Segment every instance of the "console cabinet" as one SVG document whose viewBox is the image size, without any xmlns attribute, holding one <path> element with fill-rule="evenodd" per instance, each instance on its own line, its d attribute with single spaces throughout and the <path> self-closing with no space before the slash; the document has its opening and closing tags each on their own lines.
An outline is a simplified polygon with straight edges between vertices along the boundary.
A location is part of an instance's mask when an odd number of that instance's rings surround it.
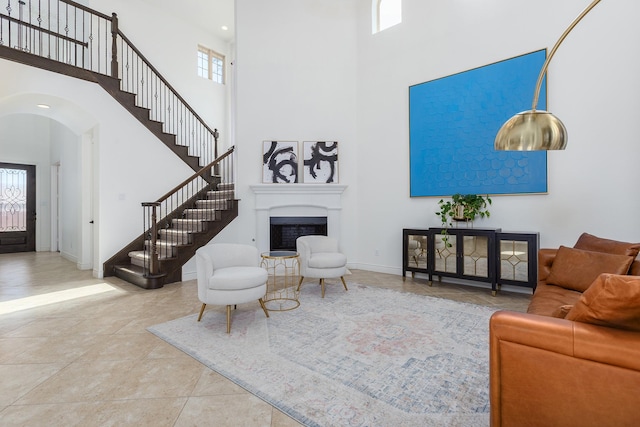
<svg viewBox="0 0 640 427">
<path fill-rule="evenodd" d="M 434 276 L 455 278 L 490 283 L 493 296 L 502 284 L 528 287 L 534 289 L 537 281 L 537 254 L 539 243 L 539 234 L 534 232 L 504 232 L 499 229 L 449 228 L 446 235 L 442 234 L 443 228 L 434 227 L 427 229 L 403 229 L 403 278 L 409 270 L 414 278 L 416 272 L 428 275 L 431 284 Z"/>
</svg>

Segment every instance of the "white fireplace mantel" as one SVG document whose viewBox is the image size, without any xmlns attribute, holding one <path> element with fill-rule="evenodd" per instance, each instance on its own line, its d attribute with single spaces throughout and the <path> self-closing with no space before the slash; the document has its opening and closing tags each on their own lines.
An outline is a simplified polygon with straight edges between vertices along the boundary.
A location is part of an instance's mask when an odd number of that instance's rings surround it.
<svg viewBox="0 0 640 427">
<path fill-rule="evenodd" d="M 256 225 L 256 245 L 261 252 L 268 251 L 270 243 L 270 216 L 327 216 L 327 235 L 340 240 L 341 232 L 341 223 L 340 214 L 342 207 L 341 195 L 348 185 L 334 184 L 257 184 L 249 186 L 255 195 Z"/>
</svg>

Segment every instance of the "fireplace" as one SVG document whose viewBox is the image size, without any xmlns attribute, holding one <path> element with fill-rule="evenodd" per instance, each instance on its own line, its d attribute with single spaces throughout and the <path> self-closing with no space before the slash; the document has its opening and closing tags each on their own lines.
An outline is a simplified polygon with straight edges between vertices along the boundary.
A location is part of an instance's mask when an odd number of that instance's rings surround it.
<svg viewBox="0 0 640 427">
<path fill-rule="evenodd" d="M 310 235 L 327 235 L 327 217 L 270 217 L 270 250 L 287 250 L 296 251 L 296 239 L 301 236 Z"/>
<path fill-rule="evenodd" d="M 256 246 L 262 253 L 271 249 L 271 218 L 277 217 L 298 218 L 326 218 L 326 231 L 322 234 L 341 240 L 341 214 L 342 206 L 341 195 L 348 186 L 340 184 L 279 184 L 259 184 L 249 186 L 255 194 L 256 226 Z M 295 250 L 295 239 L 292 247 L 290 243 L 291 250 Z"/>
</svg>

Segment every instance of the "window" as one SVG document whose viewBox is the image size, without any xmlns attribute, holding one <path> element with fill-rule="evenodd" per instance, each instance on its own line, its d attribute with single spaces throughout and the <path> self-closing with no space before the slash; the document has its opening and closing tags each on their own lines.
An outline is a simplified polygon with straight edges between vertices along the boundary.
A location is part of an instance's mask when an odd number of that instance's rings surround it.
<svg viewBox="0 0 640 427">
<path fill-rule="evenodd" d="M 209 79 L 221 84 L 224 84 L 225 77 L 224 73 L 225 65 L 225 57 L 219 53 L 199 45 L 198 50 L 197 71 L 199 76 L 205 78 Z"/>
<path fill-rule="evenodd" d="M 373 0 L 373 33 L 377 33 L 402 22 L 402 0 Z"/>
<path fill-rule="evenodd" d="M 26 209 L 27 203 L 27 169 L 18 169 L 0 168 L 0 232 L 19 231 L 26 231 L 27 221 Z"/>
</svg>

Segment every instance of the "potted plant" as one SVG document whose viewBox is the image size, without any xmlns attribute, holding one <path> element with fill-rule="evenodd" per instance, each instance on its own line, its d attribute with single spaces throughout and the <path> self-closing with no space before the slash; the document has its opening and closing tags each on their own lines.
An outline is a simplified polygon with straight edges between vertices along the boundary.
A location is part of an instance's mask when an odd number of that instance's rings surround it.
<svg viewBox="0 0 640 427">
<path fill-rule="evenodd" d="M 448 248 L 452 246 L 448 240 L 448 228 L 453 227 L 453 221 L 472 221 L 478 217 L 482 218 L 490 216 L 490 212 L 487 207 L 492 204 L 491 198 L 487 195 L 485 196 L 473 194 L 461 194 L 457 193 L 452 196 L 451 200 L 446 201 L 442 198 L 438 203 L 441 209 L 436 212 L 441 221 L 443 229 L 440 233 L 444 236 L 443 241 Z"/>
</svg>

